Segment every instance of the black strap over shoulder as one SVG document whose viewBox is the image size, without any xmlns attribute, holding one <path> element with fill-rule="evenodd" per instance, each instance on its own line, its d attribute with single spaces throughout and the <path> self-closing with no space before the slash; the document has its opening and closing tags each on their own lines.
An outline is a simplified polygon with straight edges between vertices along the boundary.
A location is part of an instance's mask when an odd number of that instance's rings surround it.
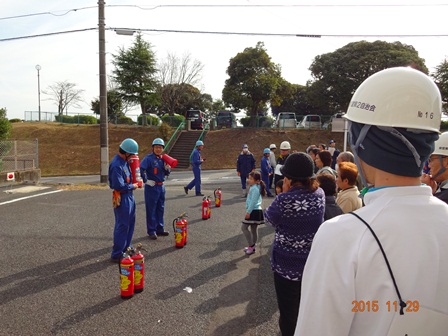
<svg viewBox="0 0 448 336">
<path fill-rule="evenodd" d="M 384 250 L 379 240 L 379 239 L 369 224 L 358 215 L 354 212 L 350 212 L 348 213 L 356 217 L 365 224 L 372 234 L 377 242 L 385 260 L 387 266 L 393 282 L 396 291 L 400 302 L 400 315 L 404 315 L 404 308 L 406 307 L 406 303 L 403 301 L 395 280 L 393 273 L 386 255 Z"/>
</svg>

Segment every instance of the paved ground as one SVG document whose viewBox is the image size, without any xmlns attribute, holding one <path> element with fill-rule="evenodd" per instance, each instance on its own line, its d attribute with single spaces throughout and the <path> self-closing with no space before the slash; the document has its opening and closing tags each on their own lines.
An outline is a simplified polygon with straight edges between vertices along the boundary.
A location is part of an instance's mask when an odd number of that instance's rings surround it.
<svg viewBox="0 0 448 336">
<path fill-rule="evenodd" d="M 121 335 L 125 334 L 158 335 L 278 335 L 278 314 L 268 257 L 274 229 L 265 225 L 260 227 L 260 242 L 254 255 L 246 256 L 241 249 L 246 245 L 239 226 L 244 212 L 244 199 L 240 198 L 240 186 L 234 170 L 204 172 L 204 192 L 209 195 L 218 186 L 223 188 L 224 199 L 222 208 L 212 208 L 212 218 L 204 222 L 201 218 L 201 198 L 184 194 L 182 186 L 191 179 L 191 172 L 174 172 L 167 183 L 166 224 L 170 232 L 173 219 L 182 212 L 187 211 L 189 215 L 189 242 L 184 249 L 174 249 L 174 238 L 170 236 L 151 241 L 146 237 L 143 190 L 136 190 L 137 222 L 133 243 L 142 242 L 146 250 L 146 286 L 144 291 L 129 300 L 122 300 L 119 295 L 119 276 L 117 266 L 109 262 L 113 225 L 110 191 L 106 189 L 58 191 L 59 183 L 78 183 L 99 181 L 99 177 L 60 178 L 44 181 L 46 189 L 35 190 L 24 185 L 0 188 L 0 243 L 2 247 L 0 277 L 0 335 Z M 265 207 L 272 199 L 264 199 Z M 192 289 L 191 293 L 186 292 L 187 287 Z"/>
</svg>

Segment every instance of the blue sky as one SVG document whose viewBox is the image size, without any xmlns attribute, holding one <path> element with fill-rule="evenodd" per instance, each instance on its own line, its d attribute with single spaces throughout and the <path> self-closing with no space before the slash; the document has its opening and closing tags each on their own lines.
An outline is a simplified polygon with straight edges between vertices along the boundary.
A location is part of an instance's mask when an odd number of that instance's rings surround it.
<svg viewBox="0 0 448 336">
<path fill-rule="evenodd" d="M 177 7 L 168 5 L 185 5 L 186 1 L 146 1 L 108 0 L 105 8 L 106 28 L 213 31 L 259 33 L 342 35 L 346 36 L 326 36 L 319 38 L 195 34 L 143 32 L 144 39 L 151 43 L 158 59 L 164 59 L 168 51 L 180 55 L 189 53 L 205 65 L 199 89 L 212 95 L 214 99 L 221 98 L 221 92 L 227 77 L 225 72 L 230 59 L 247 47 L 254 47 L 258 41 L 263 41 L 272 61 L 281 65 L 283 77 L 290 82 L 304 85 L 311 77 L 308 69 L 315 56 L 333 51 L 351 42 L 362 40 L 400 41 L 414 46 L 431 71 L 448 56 L 448 37 L 383 37 L 379 35 L 448 35 L 448 28 L 445 23 L 447 5 L 442 1 L 430 1 L 431 5 L 420 6 L 424 1 L 397 0 L 392 3 L 388 1 L 344 1 L 345 6 L 336 6 L 340 2 L 330 1 L 236 1 L 202 1 L 188 2 L 189 7 Z M 34 66 L 40 64 L 40 85 L 42 90 L 59 81 L 66 81 L 77 84 L 77 88 L 84 90 L 82 108 L 70 108 L 69 112 L 90 113 L 90 101 L 99 95 L 98 58 L 98 33 L 96 29 L 84 32 L 0 42 L 0 106 L 7 109 L 9 118 L 25 118 L 25 111 L 38 111 L 37 71 Z M 81 29 L 97 28 L 98 23 L 97 0 L 58 1 L 54 0 L 26 0 L 22 1 L 2 0 L 0 4 L 0 39 Z M 112 72 L 111 55 L 116 53 L 119 47 L 128 47 L 133 43 L 134 37 L 117 35 L 112 29 L 106 32 L 107 72 Z M 41 93 L 41 111 L 56 112 L 56 105 Z M 349 36 L 351 35 L 377 35 L 373 37 Z M 284 5 L 277 7 L 264 7 L 259 5 Z M 245 7 L 226 7 L 233 4 Z M 9 17 L 28 15 L 20 18 Z M 201 7 L 190 5 L 209 5 Z M 130 111 L 136 115 L 139 111 Z M 39 15 L 28 14 L 51 13 Z"/>
</svg>

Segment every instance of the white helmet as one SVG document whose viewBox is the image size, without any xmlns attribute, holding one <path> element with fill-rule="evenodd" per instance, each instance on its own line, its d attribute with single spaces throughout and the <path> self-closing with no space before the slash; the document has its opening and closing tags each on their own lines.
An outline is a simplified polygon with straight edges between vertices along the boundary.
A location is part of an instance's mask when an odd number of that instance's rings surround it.
<svg viewBox="0 0 448 336">
<path fill-rule="evenodd" d="M 376 73 L 365 80 L 358 88 L 355 92 L 351 100 L 347 113 L 343 116 L 351 121 L 369 125 L 410 128 L 438 132 L 441 120 L 441 97 L 439 89 L 433 81 L 425 74 L 417 70 L 407 67 L 396 67 L 383 70 Z"/>
<path fill-rule="evenodd" d="M 276 149 L 277 148 L 275 144 L 270 144 L 269 148 L 272 149 Z"/>
<path fill-rule="evenodd" d="M 287 141 L 283 141 L 280 145 L 280 149 L 283 150 L 290 150 L 291 148 L 291 146 L 289 142 Z"/>
<path fill-rule="evenodd" d="M 443 132 L 445 133 L 442 133 L 437 141 L 435 141 L 435 149 L 433 153 L 431 154 L 435 155 L 448 156 L 448 132 Z"/>
</svg>

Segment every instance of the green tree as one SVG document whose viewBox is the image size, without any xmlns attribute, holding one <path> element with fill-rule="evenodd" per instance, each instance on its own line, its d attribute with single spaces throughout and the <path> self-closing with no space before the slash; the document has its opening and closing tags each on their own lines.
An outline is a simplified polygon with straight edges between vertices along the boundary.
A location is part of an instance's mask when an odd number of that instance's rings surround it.
<svg viewBox="0 0 448 336">
<path fill-rule="evenodd" d="M 168 113 L 171 117 L 175 114 L 184 115 L 187 110 L 192 109 L 198 109 L 204 111 L 206 111 L 210 109 L 212 105 L 212 99 L 211 95 L 202 93 L 195 87 L 189 84 L 184 83 L 182 84 L 167 84 L 160 88 L 160 93 L 161 101 L 163 101 L 164 113 Z"/>
<path fill-rule="evenodd" d="M 125 115 L 123 108 L 123 104 L 122 99 L 119 93 L 115 90 L 107 90 L 107 102 L 108 120 L 113 121 L 120 117 Z M 99 97 L 91 101 L 91 110 L 96 114 L 100 115 L 100 104 Z"/>
<path fill-rule="evenodd" d="M 113 56 L 112 62 L 116 68 L 113 70 L 114 80 L 116 84 L 116 88 L 124 101 L 136 105 L 140 105 L 143 116 L 150 111 L 153 105 L 158 105 L 160 102 L 158 95 L 158 81 L 156 77 L 157 72 L 155 54 L 152 49 L 151 44 L 145 41 L 140 33 L 136 37 L 133 45 L 128 49 L 120 48 L 118 54 Z M 146 125 L 146 118 L 143 118 L 144 125 Z"/>
<path fill-rule="evenodd" d="M 0 108 L 0 140 L 4 140 L 9 138 L 10 136 L 11 128 L 12 128 L 11 124 L 7 118 L 6 116 L 7 112 L 6 108 Z"/>
<path fill-rule="evenodd" d="M 425 73 L 429 73 L 423 59 L 419 57 L 418 53 L 413 46 L 403 44 L 399 42 L 390 43 L 382 41 L 369 42 L 364 41 L 350 43 L 334 52 L 316 56 L 309 69 L 311 71 L 314 81 L 310 83 L 310 90 L 311 102 L 319 100 L 322 109 L 326 112 L 330 114 L 346 110 L 350 101 L 351 97 L 356 89 L 366 78 L 375 73 L 386 68 L 401 66 L 411 66 Z"/>
<path fill-rule="evenodd" d="M 448 62 L 446 58 L 445 60 L 440 63 L 432 74 L 432 76 L 439 89 L 441 93 L 443 106 L 443 110 L 446 111 L 448 110 Z"/>
<path fill-rule="evenodd" d="M 304 85 L 286 83 L 289 84 L 285 87 L 278 93 L 281 97 L 281 101 L 280 105 L 271 105 L 271 109 L 273 116 L 277 116 L 279 112 L 293 112 L 299 115 L 313 114 L 317 110 L 314 106 L 310 104 L 308 94 L 308 88 Z"/>
<path fill-rule="evenodd" d="M 256 114 L 265 112 L 267 103 L 276 97 L 276 92 L 281 80 L 281 73 L 280 66 L 272 62 L 270 57 L 267 53 L 262 42 L 258 42 L 255 48 L 249 47 L 231 59 L 227 71 L 229 77 L 226 81 L 223 91 L 223 100 L 227 106 L 231 107 L 234 111 L 245 110 L 251 118 L 250 126 L 256 126 Z"/>
</svg>

